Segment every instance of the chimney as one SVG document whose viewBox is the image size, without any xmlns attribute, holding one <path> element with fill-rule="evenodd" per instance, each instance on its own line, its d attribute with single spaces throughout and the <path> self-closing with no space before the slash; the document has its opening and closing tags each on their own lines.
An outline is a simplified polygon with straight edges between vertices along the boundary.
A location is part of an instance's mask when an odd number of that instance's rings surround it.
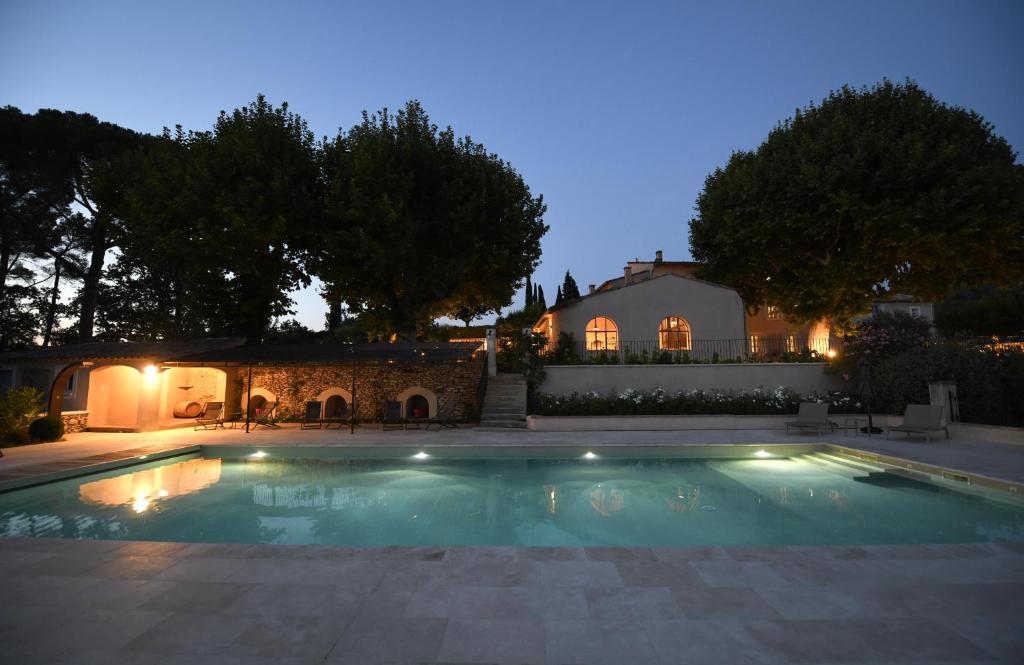
<svg viewBox="0 0 1024 665">
<path fill-rule="evenodd" d="M 628 265 L 624 267 L 624 285 L 628 285 L 630 281 L 631 275 L 631 269 Z"/>
<path fill-rule="evenodd" d="M 657 250 L 655 254 L 655 263 L 661 263 L 663 260 L 663 251 L 661 250 Z"/>
<path fill-rule="evenodd" d="M 589 289 L 588 293 L 594 293 L 596 289 L 596 285 L 594 284 L 589 284 Z"/>
</svg>

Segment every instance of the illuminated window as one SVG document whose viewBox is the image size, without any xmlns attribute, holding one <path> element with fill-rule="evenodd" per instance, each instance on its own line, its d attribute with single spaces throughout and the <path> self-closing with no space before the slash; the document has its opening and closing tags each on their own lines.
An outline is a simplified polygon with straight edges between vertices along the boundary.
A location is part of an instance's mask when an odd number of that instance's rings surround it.
<svg viewBox="0 0 1024 665">
<path fill-rule="evenodd" d="M 683 318 L 675 316 L 671 316 L 662 320 L 659 327 L 659 340 L 660 348 L 664 350 L 690 350 L 690 329 L 688 324 Z"/>
<path fill-rule="evenodd" d="M 598 316 L 587 323 L 585 331 L 587 350 L 593 351 L 610 350 L 618 350 L 618 333 L 617 326 L 613 320 L 607 317 L 602 316 Z"/>
<path fill-rule="evenodd" d="M 780 312 L 778 307 L 769 305 L 767 308 L 767 318 L 770 320 L 777 320 L 781 318 Z"/>
<path fill-rule="evenodd" d="M 789 335 L 786 340 L 786 349 L 788 353 L 797 353 L 797 345 L 795 336 Z"/>
<path fill-rule="evenodd" d="M 750 339 L 750 351 L 752 354 L 756 354 L 760 353 L 761 349 L 761 339 L 759 335 L 751 335 L 749 339 Z"/>
</svg>

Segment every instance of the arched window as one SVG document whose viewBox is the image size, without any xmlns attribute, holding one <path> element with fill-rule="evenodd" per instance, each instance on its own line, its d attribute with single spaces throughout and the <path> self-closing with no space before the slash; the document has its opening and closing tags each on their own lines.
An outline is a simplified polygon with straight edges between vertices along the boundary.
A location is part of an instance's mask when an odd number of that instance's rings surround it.
<svg viewBox="0 0 1024 665">
<path fill-rule="evenodd" d="M 618 333 L 617 326 L 613 320 L 604 316 L 598 316 L 587 323 L 585 331 L 587 350 L 592 351 L 599 351 L 606 350 L 613 351 L 618 350 Z"/>
<path fill-rule="evenodd" d="M 659 339 L 660 349 L 665 350 L 691 350 L 690 328 L 685 319 L 677 316 L 669 316 L 661 321 L 659 328 Z"/>
</svg>

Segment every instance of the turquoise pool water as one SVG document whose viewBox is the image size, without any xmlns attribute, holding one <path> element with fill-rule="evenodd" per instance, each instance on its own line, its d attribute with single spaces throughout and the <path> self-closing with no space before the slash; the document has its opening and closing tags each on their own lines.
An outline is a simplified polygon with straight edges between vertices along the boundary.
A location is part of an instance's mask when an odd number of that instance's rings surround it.
<svg viewBox="0 0 1024 665">
<path fill-rule="evenodd" d="M 666 546 L 731 546 L 928 543 L 1024 540 L 1024 508 L 893 476 L 870 478 L 861 470 L 826 467 L 803 458 L 759 460 L 629 459 L 376 459 L 290 460 L 187 456 L 0 494 L 0 535 L 161 541 L 367 545 Z"/>
</svg>

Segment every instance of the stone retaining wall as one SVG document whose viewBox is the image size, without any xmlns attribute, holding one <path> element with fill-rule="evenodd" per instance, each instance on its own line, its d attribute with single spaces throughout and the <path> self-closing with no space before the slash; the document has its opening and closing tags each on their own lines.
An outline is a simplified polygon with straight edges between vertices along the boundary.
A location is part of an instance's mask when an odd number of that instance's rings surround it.
<svg viewBox="0 0 1024 665">
<path fill-rule="evenodd" d="M 361 365 L 356 367 L 355 399 L 357 414 L 362 421 L 379 420 L 382 400 L 394 400 L 409 388 L 420 387 L 433 392 L 437 399 L 438 409 L 442 411 L 453 401 L 457 420 L 475 420 L 480 410 L 477 393 L 484 369 L 483 356 L 479 360 L 445 363 L 403 363 L 376 365 Z M 270 392 L 279 403 L 277 417 L 283 419 L 301 419 L 304 412 L 305 402 L 317 400 L 319 395 L 328 389 L 335 388 L 350 392 L 352 388 L 352 366 L 304 366 L 254 367 L 252 375 L 252 389 Z M 239 410 L 247 394 L 248 369 L 240 369 L 234 382 L 229 381 L 228 405 Z M 231 390 L 233 382 L 236 391 Z"/>
<path fill-rule="evenodd" d="M 65 411 L 61 413 L 61 420 L 63 421 L 65 434 L 85 431 L 88 426 L 89 411 Z"/>
</svg>

